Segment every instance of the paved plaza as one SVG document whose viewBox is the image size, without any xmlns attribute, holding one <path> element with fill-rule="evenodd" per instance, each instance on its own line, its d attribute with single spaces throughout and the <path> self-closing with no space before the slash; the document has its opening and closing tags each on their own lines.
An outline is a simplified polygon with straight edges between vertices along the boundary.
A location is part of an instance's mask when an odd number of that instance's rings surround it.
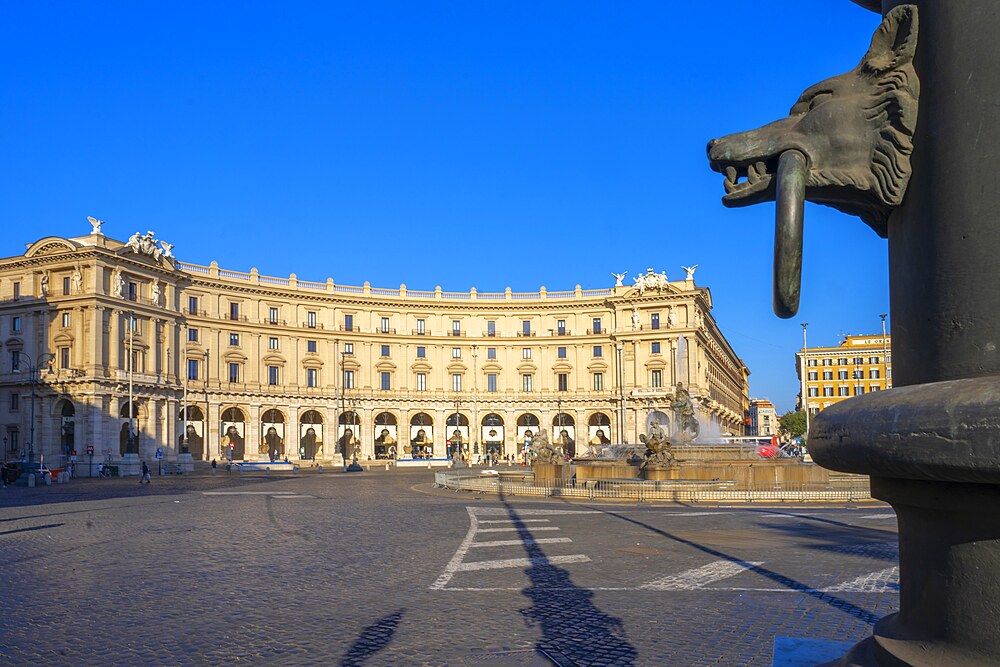
<svg viewBox="0 0 1000 667">
<path fill-rule="evenodd" d="M 874 621 L 898 608 L 896 521 L 889 507 L 875 503 L 863 506 L 730 507 L 578 502 L 487 496 L 434 488 L 431 471 L 300 474 L 295 476 L 242 476 L 220 472 L 155 478 L 146 486 L 133 479 L 80 479 L 61 486 L 0 489 L 1 664 L 130 665 L 273 664 L 487 666 L 526 665 L 771 665 L 775 636 L 855 641 L 868 634 Z"/>
</svg>

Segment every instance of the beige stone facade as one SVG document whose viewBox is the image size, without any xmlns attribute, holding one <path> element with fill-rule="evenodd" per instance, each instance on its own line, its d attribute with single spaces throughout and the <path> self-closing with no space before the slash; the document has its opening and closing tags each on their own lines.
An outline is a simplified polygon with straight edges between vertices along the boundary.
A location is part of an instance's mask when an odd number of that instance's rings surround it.
<svg viewBox="0 0 1000 667">
<path fill-rule="evenodd" d="M 24 255 L 0 260 L 0 422 L 6 458 L 15 458 L 30 448 L 34 404 L 34 454 L 59 467 L 75 449 L 78 466 L 89 463 L 87 446 L 94 447 L 94 461 L 117 461 L 129 447 L 146 461 L 162 450 L 166 461 L 175 461 L 186 446 L 195 459 L 268 459 L 339 461 L 344 448 L 362 458 L 448 457 L 459 449 L 474 459 L 487 451 L 517 455 L 528 433 L 545 428 L 572 451 L 583 452 L 590 441 L 637 441 L 651 414 L 671 423 L 670 401 L 678 381 L 688 388 L 703 421 L 724 433 L 742 434 L 748 399 L 748 371 L 715 325 L 709 289 L 696 286 L 692 270 L 680 281 L 647 272 L 644 285 L 529 293 L 390 289 L 278 278 L 177 261 L 168 245 L 135 233 L 126 244 L 96 232 L 77 238 L 46 237 L 30 245 Z M 133 397 L 133 443 L 128 440 L 129 395 Z"/>
</svg>

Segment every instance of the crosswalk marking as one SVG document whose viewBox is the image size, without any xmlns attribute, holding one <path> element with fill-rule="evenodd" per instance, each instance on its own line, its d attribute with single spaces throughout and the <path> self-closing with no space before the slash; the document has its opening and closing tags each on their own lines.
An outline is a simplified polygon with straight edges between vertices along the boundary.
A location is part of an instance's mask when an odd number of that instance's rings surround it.
<svg viewBox="0 0 1000 667">
<path fill-rule="evenodd" d="M 521 519 L 517 520 L 509 519 L 504 520 L 480 520 L 479 524 L 502 524 L 525 523 L 540 523 L 549 522 L 549 519 Z"/>
<path fill-rule="evenodd" d="M 272 496 L 291 495 L 296 495 L 296 492 L 292 491 L 204 491 L 202 495 L 213 496 L 225 496 L 248 495 L 268 495 Z"/>
<path fill-rule="evenodd" d="M 571 538 L 560 537 L 556 538 L 542 538 L 526 540 L 505 540 L 482 542 L 476 542 L 470 545 L 472 547 L 490 547 L 513 546 L 536 544 L 567 543 L 572 542 Z"/>
<path fill-rule="evenodd" d="M 479 533 L 517 532 L 524 530 L 529 530 L 533 532 L 540 531 L 557 531 L 561 529 L 558 527 L 545 526 L 533 527 L 526 527 L 521 528 L 517 527 L 489 528 L 483 528 L 478 530 Z"/>
<path fill-rule="evenodd" d="M 590 562 L 590 558 L 583 554 L 579 555 L 551 556 L 541 556 L 529 558 L 519 558 L 483 561 L 464 562 L 457 567 L 458 571 L 474 571 L 491 569 L 514 568 L 521 568 L 536 565 L 556 565 L 574 563 Z"/>
<path fill-rule="evenodd" d="M 899 567 L 891 567 L 883 570 L 869 573 L 839 584 L 821 589 L 824 592 L 882 592 L 889 588 L 899 588 Z"/>
<path fill-rule="evenodd" d="M 762 562 L 753 562 L 722 560 L 718 560 L 706 565 L 663 577 L 646 583 L 640 588 L 654 590 L 692 590 L 704 588 L 709 584 L 732 577 L 762 564 Z"/>
</svg>

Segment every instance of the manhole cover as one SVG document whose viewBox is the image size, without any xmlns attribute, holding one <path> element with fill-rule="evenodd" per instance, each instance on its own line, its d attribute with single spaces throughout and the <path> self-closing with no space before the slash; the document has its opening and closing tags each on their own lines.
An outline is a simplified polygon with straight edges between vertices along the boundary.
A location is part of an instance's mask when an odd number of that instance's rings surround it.
<svg viewBox="0 0 1000 667">
<path fill-rule="evenodd" d="M 471 656 L 466 656 L 463 661 L 471 667 L 475 666 L 504 667 L 573 667 L 573 663 L 561 656 L 557 657 L 542 649 L 522 649 L 518 650 L 503 650 L 487 651 Z"/>
</svg>

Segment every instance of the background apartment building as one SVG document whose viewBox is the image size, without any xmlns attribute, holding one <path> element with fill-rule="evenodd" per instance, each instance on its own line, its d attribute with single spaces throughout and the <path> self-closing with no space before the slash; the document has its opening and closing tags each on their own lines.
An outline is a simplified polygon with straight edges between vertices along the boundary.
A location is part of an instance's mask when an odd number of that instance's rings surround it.
<svg viewBox="0 0 1000 667">
<path fill-rule="evenodd" d="M 749 431 L 746 435 L 755 436 L 774 436 L 778 435 L 779 425 L 776 409 L 772 402 L 766 399 L 753 398 L 750 400 L 749 413 Z"/>
<path fill-rule="evenodd" d="M 891 346 L 891 335 L 848 335 L 838 346 L 807 348 L 796 353 L 796 367 L 801 386 L 805 388 L 807 405 L 811 415 L 816 413 L 851 396 L 892 388 Z M 802 401 L 800 389 L 800 406 Z"/>
</svg>

